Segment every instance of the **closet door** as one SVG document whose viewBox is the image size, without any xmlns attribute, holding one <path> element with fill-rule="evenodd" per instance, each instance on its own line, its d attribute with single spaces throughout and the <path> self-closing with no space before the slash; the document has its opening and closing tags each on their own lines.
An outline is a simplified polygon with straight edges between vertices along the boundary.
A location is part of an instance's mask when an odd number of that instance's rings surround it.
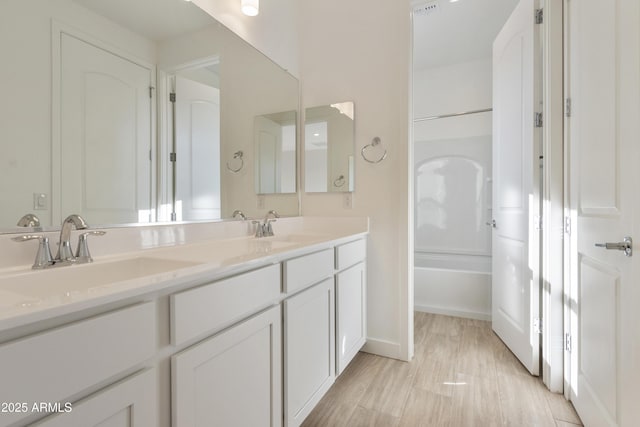
<svg viewBox="0 0 640 427">
<path fill-rule="evenodd" d="M 539 220 L 539 169 L 537 165 L 540 149 L 540 131 L 536 129 L 534 107 L 539 98 L 536 94 L 536 79 L 539 64 L 535 57 L 537 39 L 534 19 L 535 9 L 534 0 L 521 0 L 494 42 L 493 49 L 493 100 L 494 104 L 493 121 L 493 213 L 494 219 L 492 241 L 492 328 L 532 374 L 538 375 L 540 352 L 539 336 L 534 329 L 534 318 L 539 318 L 539 228 L 534 223 Z"/>
</svg>

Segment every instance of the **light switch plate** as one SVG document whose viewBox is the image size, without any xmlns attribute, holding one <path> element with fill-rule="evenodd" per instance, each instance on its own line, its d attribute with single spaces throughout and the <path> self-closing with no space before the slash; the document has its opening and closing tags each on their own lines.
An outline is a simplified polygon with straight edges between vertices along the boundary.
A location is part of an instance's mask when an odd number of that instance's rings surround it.
<svg viewBox="0 0 640 427">
<path fill-rule="evenodd" d="M 48 198 L 46 193 L 33 193 L 33 202 L 34 210 L 46 210 L 48 206 Z"/>
</svg>

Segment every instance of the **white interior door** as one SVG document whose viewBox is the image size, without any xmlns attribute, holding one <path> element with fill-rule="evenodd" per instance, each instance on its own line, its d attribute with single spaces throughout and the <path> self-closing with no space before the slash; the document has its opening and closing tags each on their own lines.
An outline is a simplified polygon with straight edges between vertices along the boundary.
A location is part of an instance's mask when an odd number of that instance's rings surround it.
<svg viewBox="0 0 640 427">
<path fill-rule="evenodd" d="M 278 172 L 279 168 L 281 145 L 282 147 L 282 129 L 279 124 L 262 116 L 258 116 L 255 120 L 254 126 L 256 149 L 256 190 L 258 194 L 265 194 L 276 193 L 280 191 L 280 177 Z"/>
<path fill-rule="evenodd" d="M 200 220 L 217 219 L 221 218 L 220 175 L 220 94 L 219 89 L 184 77 L 176 76 L 175 88 L 176 96 L 176 133 L 177 137 L 176 148 L 177 157 L 176 174 L 176 204 L 177 220 Z"/>
<path fill-rule="evenodd" d="M 150 90 L 152 79 L 151 70 L 72 36 L 62 33 L 60 49 L 61 78 L 60 105 L 61 176 L 60 200 L 62 217 L 72 213 L 81 214 L 91 224 L 103 224 L 149 222 L 151 214 L 151 137 L 152 112 Z"/>
<path fill-rule="evenodd" d="M 571 115 L 567 120 L 569 140 L 569 189 L 572 223 L 570 261 L 571 293 L 569 306 L 572 343 L 570 387 L 570 396 L 585 426 L 635 426 L 639 423 L 640 338 L 637 313 L 639 309 L 639 253 L 628 258 L 623 251 L 595 247 L 596 243 L 621 242 L 625 236 L 640 238 L 638 194 L 640 186 L 638 170 L 640 158 L 640 2 L 636 0 L 613 0 L 604 6 L 595 0 L 567 1 L 569 15 L 568 38 L 568 95 L 571 99 Z"/>
<path fill-rule="evenodd" d="M 535 70 L 538 64 L 535 58 L 536 46 L 534 15 L 534 0 L 521 0 L 494 42 L 493 49 L 493 196 L 493 215 L 495 222 L 492 238 L 492 328 L 530 372 L 535 375 L 539 375 L 539 336 L 534 329 L 534 318 L 539 317 L 539 231 L 534 228 L 534 219 L 539 213 L 538 168 L 533 166 L 537 162 L 540 144 L 534 121 L 536 94 Z"/>
</svg>

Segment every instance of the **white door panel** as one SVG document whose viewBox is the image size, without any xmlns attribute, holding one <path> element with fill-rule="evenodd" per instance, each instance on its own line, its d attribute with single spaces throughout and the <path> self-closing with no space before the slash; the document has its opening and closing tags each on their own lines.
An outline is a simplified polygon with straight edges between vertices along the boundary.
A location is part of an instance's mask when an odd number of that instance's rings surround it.
<svg viewBox="0 0 640 427">
<path fill-rule="evenodd" d="M 279 124 L 263 116 L 257 116 L 254 122 L 255 144 L 255 148 L 257 157 L 256 161 L 257 165 L 256 172 L 256 192 L 259 194 L 267 194 L 280 192 L 280 178 L 278 172 L 280 160 L 279 155 L 281 151 L 282 141 L 282 126 Z"/>
<path fill-rule="evenodd" d="M 177 220 L 206 220 L 221 218 L 220 165 L 220 94 L 219 89 L 176 75 L 175 89 L 176 93 L 176 127 L 177 137 L 176 148 L 177 154 L 176 177 L 177 181 L 176 186 Z"/>
<path fill-rule="evenodd" d="M 539 209 L 538 196 L 539 189 L 534 187 L 538 170 L 534 167 L 538 158 L 539 137 L 534 125 L 534 105 L 537 100 L 536 91 L 535 68 L 538 64 L 535 58 L 536 44 L 534 22 L 534 0 L 522 0 L 518 5 L 494 42 L 493 53 L 494 110 L 493 115 L 493 215 L 496 222 L 492 238 L 492 322 L 493 329 L 530 372 L 536 376 L 539 371 L 539 337 L 533 330 L 533 318 L 539 315 L 538 231 L 533 229 L 534 218 Z"/>
<path fill-rule="evenodd" d="M 637 426 L 639 393 L 637 385 L 639 373 L 638 337 L 638 256 L 626 257 L 623 252 L 596 247 L 596 243 L 622 241 L 625 236 L 637 236 L 639 221 L 634 206 L 638 197 L 638 137 L 640 131 L 640 7 L 637 0 L 613 0 L 604 9 L 594 0 L 568 2 L 568 95 L 571 99 L 572 113 L 567 122 L 569 141 L 568 153 L 570 210 L 573 227 L 570 244 L 570 326 L 573 343 L 570 377 L 570 396 L 585 426 Z"/>
<path fill-rule="evenodd" d="M 89 223 L 102 224 L 149 222 L 151 212 L 151 99 L 149 94 L 152 78 L 150 70 L 105 50 L 66 34 L 61 33 L 61 90 L 60 94 L 61 122 L 61 156 L 60 160 L 61 182 L 60 196 L 62 217 L 72 213 L 82 214 Z"/>
</svg>

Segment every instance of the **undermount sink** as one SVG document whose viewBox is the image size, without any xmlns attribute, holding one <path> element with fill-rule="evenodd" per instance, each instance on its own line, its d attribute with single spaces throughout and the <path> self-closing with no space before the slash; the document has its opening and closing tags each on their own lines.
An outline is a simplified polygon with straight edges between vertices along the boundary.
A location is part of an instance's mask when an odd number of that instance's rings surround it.
<svg viewBox="0 0 640 427">
<path fill-rule="evenodd" d="M 0 289 L 3 301 L 2 306 L 34 305 L 43 300 L 51 297 L 72 298 L 77 294 L 97 293 L 101 287 L 120 282 L 151 276 L 197 265 L 200 263 L 188 261 L 157 258 L 137 257 L 122 260 L 58 267 L 7 276 L 0 278 Z"/>
<path fill-rule="evenodd" d="M 325 239 L 325 235 L 315 234 L 303 234 L 293 233 L 291 234 L 278 235 L 262 238 L 266 241 L 270 241 L 276 243 L 304 244 L 310 243 L 318 241 Z"/>
</svg>

